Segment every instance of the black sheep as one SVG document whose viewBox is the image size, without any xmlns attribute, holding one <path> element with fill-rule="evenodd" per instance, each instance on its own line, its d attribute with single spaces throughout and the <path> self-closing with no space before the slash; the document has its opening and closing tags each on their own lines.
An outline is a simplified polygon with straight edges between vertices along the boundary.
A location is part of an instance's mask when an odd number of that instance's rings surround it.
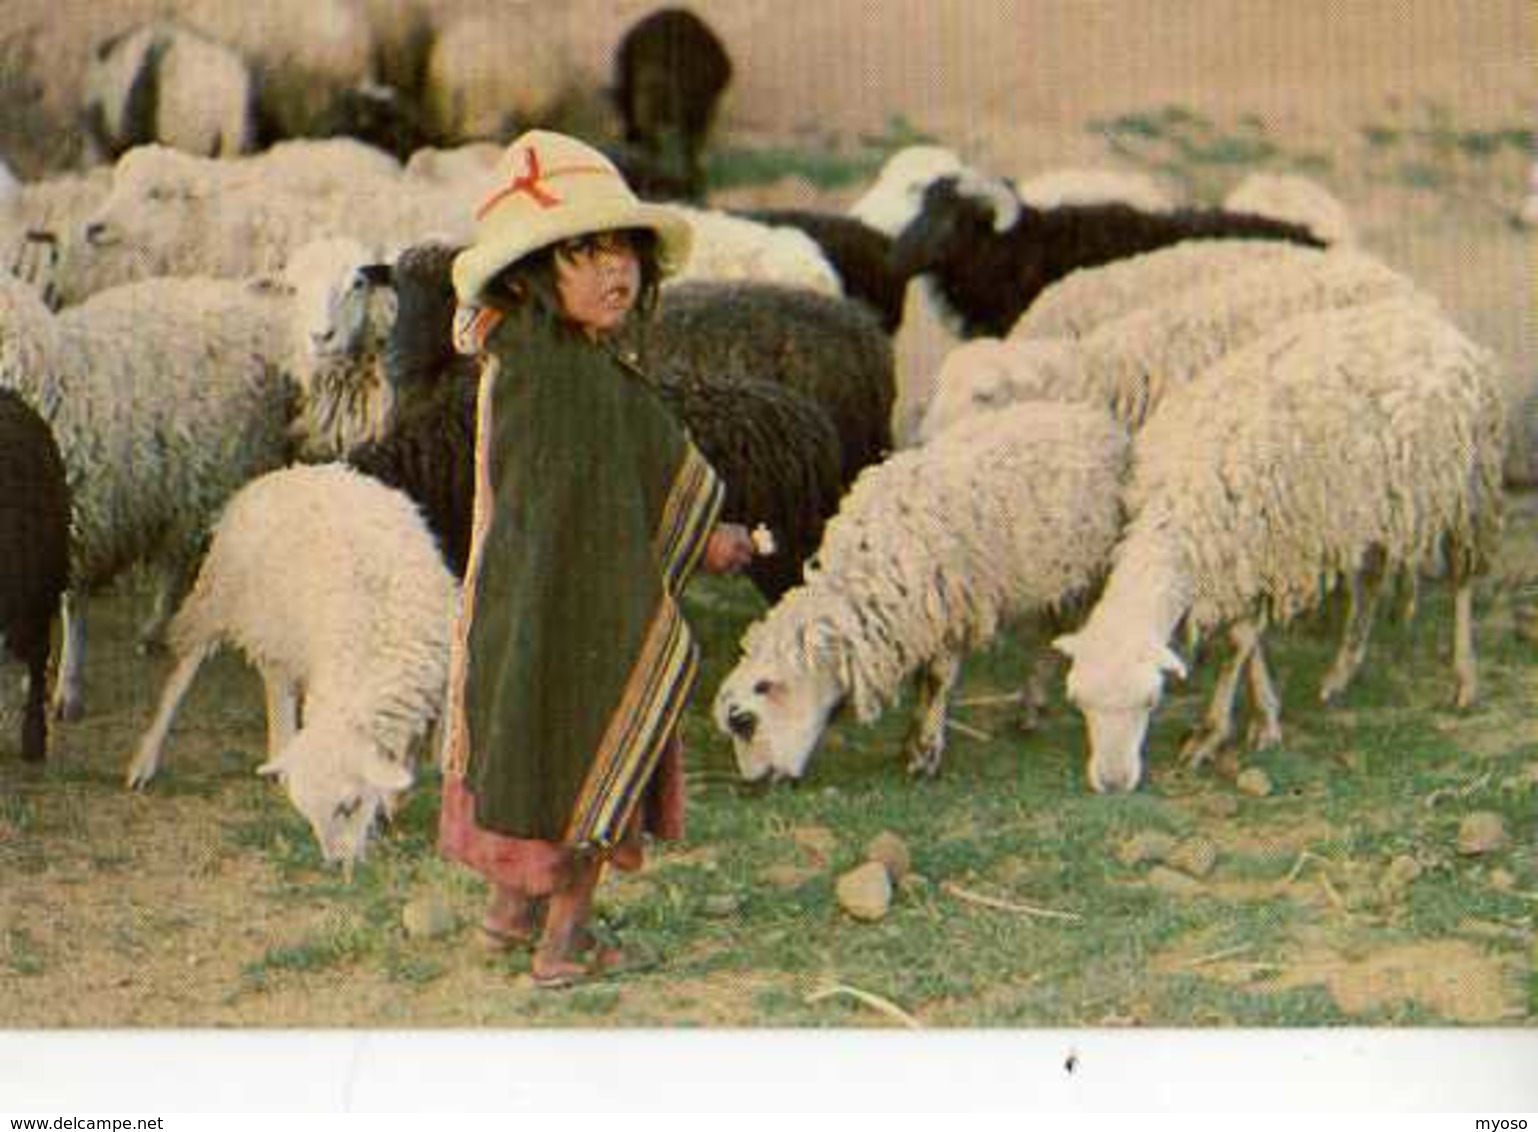
<svg viewBox="0 0 1538 1132">
<path fill-rule="evenodd" d="M 882 459 L 892 449 L 891 414 L 896 392 L 892 343 L 864 304 L 794 287 L 750 281 L 715 282 L 697 281 L 667 287 L 655 320 L 646 331 L 642 349 L 643 369 L 677 379 L 686 376 L 707 380 L 769 380 L 795 388 L 823 408 L 837 431 L 843 456 L 843 477 L 847 484 L 863 468 Z"/>
<path fill-rule="evenodd" d="M 804 232 L 817 243 L 837 271 L 845 296 L 865 302 L 875 311 L 885 332 L 895 333 L 901 323 L 907 278 L 894 270 L 892 259 L 893 238 L 851 216 L 798 209 L 761 209 L 742 211 L 739 215 L 768 225 L 794 227 Z"/>
<path fill-rule="evenodd" d="M 898 235 L 893 248 L 893 269 L 904 278 L 926 273 L 934 276 L 941 299 L 960 320 L 964 336 L 1006 336 L 1016 321 L 1045 288 L 1073 271 L 1136 255 L 1188 239 L 1245 238 L 1276 239 L 1317 247 L 1324 244 L 1304 227 L 1260 216 L 1217 209 L 1183 209 L 1154 213 L 1118 203 L 1032 208 L 997 185 L 988 193 L 971 192 L 956 175 L 939 178 L 926 187 L 921 213 Z M 1017 212 L 1013 223 L 999 213 L 1002 207 Z"/>
<path fill-rule="evenodd" d="M 748 379 L 720 380 L 664 372 L 652 376 L 657 389 L 726 486 L 721 519 L 751 527 L 763 524 L 776 540 L 774 553 L 753 558 L 745 573 L 771 606 L 787 590 L 801 581 L 803 565 L 819 548 L 825 523 L 835 514 L 845 489 L 838 436 L 825 412 L 806 396 L 782 384 Z"/>
<path fill-rule="evenodd" d="M 346 462 L 359 471 L 405 493 L 416 503 L 439 547 L 446 566 L 456 578 L 463 579 L 468 559 L 475 485 L 474 461 L 478 375 L 473 359 L 465 358 L 440 373 L 438 382 L 421 389 L 400 405 L 386 435 L 353 448 L 346 456 Z"/>
<path fill-rule="evenodd" d="M 21 730 L 21 753 L 26 761 L 43 761 L 46 750 L 46 676 L 51 644 L 51 630 L 69 579 L 70 500 L 63 459 L 47 423 L 13 391 L 0 389 L 0 638 L 13 656 L 27 666 L 28 684 Z"/>
<path fill-rule="evenodd" d="M 655 10 L 627 30 L 615 53 L 613 96 L 624 127 L 624 141 L 677 171 L 688 187 L 687 196 L 695 200 L 703 195 L 704 180 L 701 154 L 720 98 L 732 77 L 732 65 L 723 43 L 703 20 L 684 8 L 671 7 Z"/>
</svg>

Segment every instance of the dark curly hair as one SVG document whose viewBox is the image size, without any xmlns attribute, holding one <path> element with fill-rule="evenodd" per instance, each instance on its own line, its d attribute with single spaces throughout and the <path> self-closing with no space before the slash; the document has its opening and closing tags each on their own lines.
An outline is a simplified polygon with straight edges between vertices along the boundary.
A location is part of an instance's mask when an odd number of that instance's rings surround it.
<svg viewBox="0 0 1538 1132">
<path fill-rule="evenodd" d="M 522 312 L 541 315 L 560 325 L 572 326 L 563 309 L 558 290 L 555 257 L 558 244 L 552 244 L 535 250 L 503 269 L 486 285 L 482 300 L 485 305 L 508 314 Z M 640 265 L 640 288 L 633 312 L 647 319 L 656 308 L 662 274 L 660 266 L 656 233 L 647 228 L 620 228 L 629 238 Z"/>
</svg>

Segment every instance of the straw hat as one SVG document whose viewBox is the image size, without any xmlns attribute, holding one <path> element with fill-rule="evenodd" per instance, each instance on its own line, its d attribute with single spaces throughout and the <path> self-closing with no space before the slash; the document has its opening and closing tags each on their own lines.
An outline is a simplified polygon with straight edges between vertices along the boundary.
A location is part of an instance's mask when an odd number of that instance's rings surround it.
<svg viewBox="0 0 1538 1132">
<path fill-rule="evenodd" d="M 612 162 L 594 148 L 574 138 L 550 131 L 530 130 L 511 142 L 504 159 L 509 180 L 490 194 L 477 208 L 475 240 L 453 260 L 452 275 L 457 297 L 466 304 L 476 300 L 488 282 L 509 265 L 533 251 L 571 237 L 617 228 L 647 228 L 657 233 L 659 266 L 665 276 L 678 270 L 687 259 L 692 242 L 692 228 L 675 210 L 639 201 Z"/>
</svg>

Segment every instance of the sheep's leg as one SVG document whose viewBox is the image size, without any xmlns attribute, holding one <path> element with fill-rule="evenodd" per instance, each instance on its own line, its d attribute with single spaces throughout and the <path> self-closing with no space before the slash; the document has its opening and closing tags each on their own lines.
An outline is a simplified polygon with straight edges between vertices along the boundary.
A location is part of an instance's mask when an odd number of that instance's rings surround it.
<svg viewBox="0 0 1538 1132">
<path fill-rule="evenodd" d="M 273 673 L 263 673 L 266 702 L 267 734 L 268 745 L 267 749 L 268 759 L 272 760 L 292 741 L 299 727 L 299 687 L 295 680 Z"/>
<path fill-rule="evenodd" d="M 1052 682 L 1066 659 L 1049 642 L 1069 630 L 1067 617 L 1049 610 L 1041 616 L 1040 623 L 1045 642 L 1038 646 L 1022 695 L 1017 725 L 1021 732 L 1032 732 L 1038 728 L 1050 702 L 1050 689 Z"/>
<path fill-rule="evenodd" d="M 915 680 L 916 705 L 904 747 L 908 772 L 915 777 L 935 777 L 939 771 L 944 751 L 946 721 L 950 696 L 960 674 L 960 658 L 952 653 L 943 653 L 920 669 Z"/>
<path fill-rule="evenodd" d="M 1241 678 L 1259 639 L 1259 634 L 1254 623 L 1247 620 L 1234 624 L 1229 631 L 1233 651 L 1214 688 L 1203 725 L 1194 732 L 1184 745 L 1182 752 L 1190 767 L 1201 766 L 1234 736 L 1235 730 L 1233 719 L 1236 698 Z"/>
<path fill-rule="evenodd" d="M 144 787 L 157 771 L 169 731 L 179 706 L 199 668 L 211 651 L 211 645 L 202 645 L 179 660 L 164 687 L 155 717 L 143 736 L 127 771 L 126 784 L 131 789 Z"/>
<path fill-rule="evenodd" d="M 72 586 L 63 593 L 61 604 L 62 643 L 57 684 L 54 696 L 54 715 L 57 720 L 76 721 L 83 716 L 82 677 L 85 653 L 84 594 Z"/>
<path fill-rule="evenodd" d="M 1263 750 L 1279 745 L 1282 739 L 1280 720 L 1281 700 L 1270 675 L 1260 637 L 1264 630 L 1264 623 L 1257 627 L 1257 641 L 1248 665 L 1248 681 L 1254 714 L 1247 735 L 1247 743 L 1251 750 Z"/>
<path fill-rule="evenodd" d="M 1324 704 L 1336 703 L 1354 679 L 1365 660 L 1369 641 L 1385 579 L 1385 573 L 1381 556 L 1375 555 L 1362 571 L 1352 573 L 1348 585 L 1348 614 L 1339 649 L 1327 674 L 1320 684 L 1319 699 Z"/>
<path fill-rule="evenodd" d="M 45 622 L 34 632 L 28 632 L 24 638 L 10 642 L 13 650 L 25 663 L 27 670 L 27 687 L 23 712 L 21 735 L 21 749 L 23 759 L 30 762 L 39 762 L 45 759 L 47 735 L 46 675 L 50 626 Z"/>
<path fill-rule="evenodd" d="M 1038 649 L 1022 692 L 1021 707 L 1016 726 L 1023 732 L 1032 732 L 1039 727 L 1050 703 L 1050 686 L 1065 659 L 1055 650 L 1047 645 Z"/>
<path fill-rule="evenodd" d="M 1478 678 L 1473 636 L 1473 580 L 1460 571 L 1456 576 L 1456 586 L 1454 600 L 1454 623 L 1453 666 L 1457 684 L 1455 706 L 1460 709 L 1471 707 L 1478 699 Z"/>
<path fill-rule="evenodd" d="M 158 563 L 155 572 L 155 584 L 150 615 L 141 623 L 135 648 L 141 655 L 164 650 L 167 628 L 181 598 L 188 588 L 191 571 L 185 563 L 177 560 L 165 560 Z"/>
</svg>

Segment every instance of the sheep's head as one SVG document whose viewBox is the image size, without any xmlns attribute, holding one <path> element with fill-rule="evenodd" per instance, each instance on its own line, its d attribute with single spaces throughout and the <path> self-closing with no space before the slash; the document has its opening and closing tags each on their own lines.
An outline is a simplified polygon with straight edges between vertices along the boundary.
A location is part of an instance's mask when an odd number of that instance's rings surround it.
<svg viewBox="0 0 1538 1132">
<path fill-rule="evenodd" d="M 713 717 L 718 727 L 731 738 L 740 774 L 747 781 L 799 779 L 835 708 L 842 698 L 842 690 L 834 676 L 817 665 L 790 665 L 767 656 L 745 657 L 721 684 L 713 706 Z"/>
<path fill-rule="evenodd" d="M 1146 647 L 1127 648 L 1125 642 L 1092 642 L 1082 633 L 1058 637 L 1052 645 L 1072 660 L 1067 679 L 1067 697 L 1084 715 L 1089 734 L 1090 754 L 1086 775 L 1096 793 L 1129 792 L 1137 787 L 1142 771 L 1142 749 L 1151 715 L 1161 700 L 1166 672 L 1185 679 L 1187 669 L 1178 656 L 1163 643 L 1151 643 Z"/>
<path fill-rule="evenodd" d="M 369 834 L 380 816 L 393 807 L 394 799 L 412 784 L 409 768 L 387 757 L 372 740 L 347 729 L 318 726 L 304 728 L 275 756 L 259 768 L 259 773 L 279 777 L 294 805 L 311 824 L 325 860 L 349 866 L 363 856 Z"/>
<path fill-rule="evenodd" d="M 377 257 L 359 241 L 338 237 L 312 241 L 296 249 L 289 257 L 282 275 L 294 292 L 294 346 L 301 368 L 354 356 L 375 340 L 382 341 L 394 319 L 395 303 L 388 264 L 376 263 Z"/>
<path fill-rule="evenodd" d="M 216 195 L 199 160 L 164 146 L 152 145 L 133 148 L 115 165 L 111 190 L 81 228 L 81 241 L 69 241 L 88 264 L 97 282 L 121 282 L 152 275 L 175 274 L 174 265 L 181 251 L 203 239 L 207 202 Z M 118 270 L 108 272 L 102 265 L 110 263 Z"/>
<path fill-rule="evenodd" d="M 883 166 L 874 184 L 848 211 L 850 215 L 884 234 L 895 237 L 917 217 L 922 207 L 925 189 L 938 178 L 960 173 L 965 168 L 959 157 L 948 148 L 924 145 L 907 147 L 892 155 Z"/>
<path fill-rule="evenodd" d="M 920 211 L 897 235 L 891 252 L 894 271 L 905 277 L 922 274 L 971 256 L 1018 223 L 1023 207 L 1010 184 L 1003 179 L 967 171 L 935 179 L 924 189 Z"/>
</svg>

